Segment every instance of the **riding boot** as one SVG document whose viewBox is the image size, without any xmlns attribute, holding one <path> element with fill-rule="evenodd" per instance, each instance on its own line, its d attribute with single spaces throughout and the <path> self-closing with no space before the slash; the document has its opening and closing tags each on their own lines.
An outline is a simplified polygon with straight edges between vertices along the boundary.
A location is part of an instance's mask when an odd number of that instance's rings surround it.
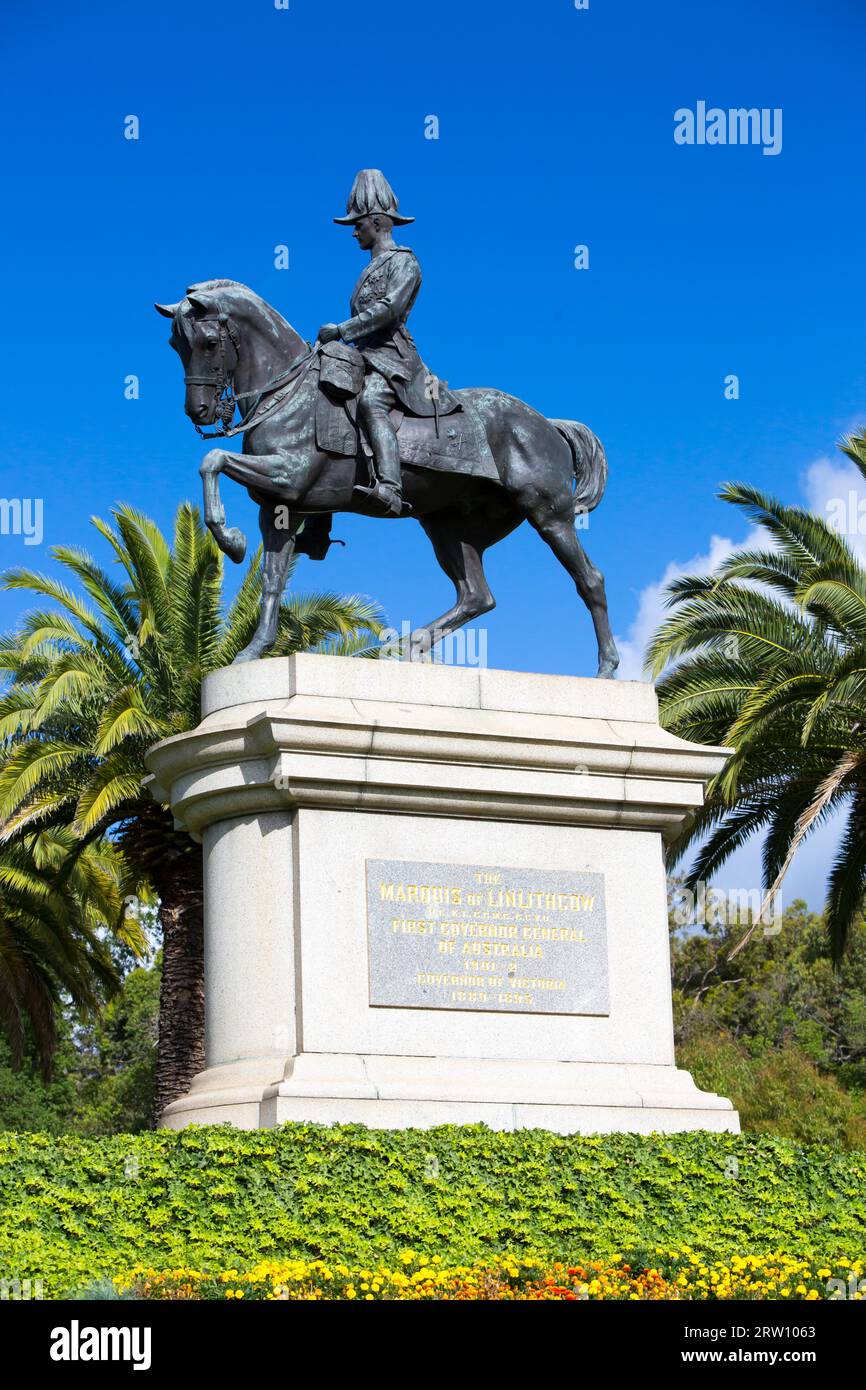
<svg viewBox="0 0 866 1390">
<path fill-rule="evenodd" d="M 295 555 L 305 555 L 315 561 L 323 561 L 331 545 L 345 545 L 344 541 L 332 539 L 330 533 L 333 520 L 333 513 L 320 513 L 307 516 L 295 540 Z"/>
<path fill-rule="evenodd" d="M 372 487 L 356 486 L 355 490 L 369 497 L 386 516 L 400 517 L 403 509 L 402 486 L 398 440 L 387 413 L 371 412 L 367 420 L 367 427 L 374 456 L 374 461 L 377 478 Z"/>
</svg>

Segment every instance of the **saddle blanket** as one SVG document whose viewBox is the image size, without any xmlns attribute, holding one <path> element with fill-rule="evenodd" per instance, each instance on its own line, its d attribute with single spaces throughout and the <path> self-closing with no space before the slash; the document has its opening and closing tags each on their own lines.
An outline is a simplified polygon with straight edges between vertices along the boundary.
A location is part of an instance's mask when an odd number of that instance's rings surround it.
<svg viewBox="0 0 866 1390">
<path fill-rule="evenodd" d="M 400 449 L 401 464 L 501 481 L 481 422 L 473 405 L 458 392 L 453 393 L 461 406 L 460 410 L 440 417 L 437 437 L 434 417 L 419 418 L 392 411 Z M 321 450 L 347 457 L 356 457 L 361 453 L 369 457 L 371 452 L 365 437 L 361 437 L 355 414 L 355 401 L 336 403 L 320 390 L 316 406 L 316 442 Z"/>
</svg>

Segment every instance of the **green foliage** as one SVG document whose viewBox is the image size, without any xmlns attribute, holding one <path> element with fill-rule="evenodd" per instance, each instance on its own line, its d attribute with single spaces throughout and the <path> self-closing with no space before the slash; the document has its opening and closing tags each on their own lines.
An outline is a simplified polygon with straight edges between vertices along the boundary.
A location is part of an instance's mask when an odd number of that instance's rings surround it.
<svg viewBox="0 0 866 1390">
<path fill-rule="evenodd" d="M 9 1277 L 42 1277 L 46 1293 L 57 1295 L 143 1264 L 162 1270 L 183 1266 L 215 1271 L 284 1256 L 339 1258 L 352 1265 L 394 1260 L 406 1247 L 448 1263 L 470 1263 L 507 1253 L 573 1261 L 684 1243 L 714 1256 L 782 1250 L 804 1256 L 856 1258 L 866 1247 L 866 1153 L 840 1153 L 825 1147 L 804 1148 L 775 1137 L 708 1134 L 563 1136 L 539 1130 L 500 1134 L 475 1126 L 389 1132 L 354 1126 L 285 1125 L 278 1130 L 245 1132 L 218 1126 L 89 1140 L 41 1135 L 0 1134 L 0 1272 Z"/>
<path fill-rule="evenodd" d="M 834 1077 L 823 1074 L 801 1050 L 789 1045 L 758 1058 L 728 1035 L 698 1038 L 677 1050 L 677 1063 L 690 1071 L 699 1087 L 729 1096 L 738 1110 L 743 1130 L 751 1134 L 774 1134 L 802 1143 L 824 1143 L 847 1149 L 866 1149 L 866 1110 L 861 1100 L 849 1094 Z"/>
<path fill-rule="evenodd" d="M 134 1296 L 132 1292 L 119 1292 L 110 1278 L 103 1278 L 82 1288 L 69 1292 L 66 1296 L 75 1301 L 115 1301 L 129 1299 Z"/>
<path fill-rule="evenodd" d="M 52 1074 L 48 1080 L 27 1058 L 20 1066 L 14 1066 L 9 1045 L 5 1037 L 0 1033 L 0 1128 L 19 1131 L 43 1131 L 50 1134 L 61 1134 L 73 1128 L 77 1094 L 74 1075 L 78 1057 L 70 1037 L 68 1021 L 61 1017 L 58 1024 L 58 1038 L 55 1050 Z"/>
<path fill-rule="evenodd" d="M 681 1045 L 695 1038 L 729 1033 L 757 1058 L 776 1048 L 795 1047 L 822 1069 L 843 1068 L 849 1087 L 862 1089 L 866 1076 L 866 925 L 858 921 L 851 930 L 848 949 L 838 969 L 834 968 L 823 919 L 809 912 L 803 903 L 794 903 L 783 915 L 778 933 L 769 936 L 756 931 L 742 952 L 731 958 L 731 952 L 747 928 L 742 924 L 711 924 L 701 930 L 672 934 L 672 975 L 676 1036 Z"/>
<path fill-rule="evenodd" d="M 823 920 L 797 902 L 785 912 L 777 935 L 754 934 L 742 952 L 731 959 L 731 952 L 747 926 L 712 923 L 700 931 L 672 932 L 673 1001 L 678 1064 L 691 1070 L 699 1086 L 731 1097 L 739 1112 L 745 1132 L 772 1133 L 802 1142 L 820 1142 L 848 1148 L 866 1148 L 866 927 L 861 921 L 852 928 L 848 949 L 838 969 L 834 969 Z"/>
<path fill-rule="evenodd" d="M 742 484 L 728 484 L 720 495 L 770 534 L 771 547 L 736 551 L 710 575 L 684 576 L 670 586 L 671 614 L 651 642 L 646 663 L 657 676 L 662 719 L 671 730 L 690 741 L 734 748 L 733 756 L 709 785 L 705 806 L 672 849 L 673 861 L 696 849 L 687 882 L 709 881 L 739 846 L 756 833 L 764 834 L 763 862 L 765 887 L 779 885 L 800 843 L 835 810 L 845 815 L 840 848 L 827 878 L 826 924 L 835 960 L 841 960 L 852 925 L 861 915 L 866 872 L 866 571 L 848 544 L 824 520 Z M 843 450 L 866 479 L 866 432 L 844 440 Z"/>
<path fill-rule="evenodd" d="M 150 1128 L 152 1117 L 160 979 L 159 957 L 153 967 L 131 969 L 101 1015 L 83 1024 L 69 1011 L 60 1016 L 52 1079 L 46 1080 L 29 1061 L 14 1069 L 8 1044 L 0 1034 L 0 1129 L 94 1136 L 112 1131 L 135 1132 Z"/>
<path fill-rule="evenodd" d="M 77 1038 L 76 1071 L 78 1094 L 73 1127 L 76 1134 L 92 1136 L 113 1132 L 139 1132 L 152 1126 L 156 1062 L 160 983 L 159 959 L 153 967 L 132 969 L 125 978 L 121 990 L 108 1004 L 103 1014 L 89 1028 L 81 1030 Z"/>
<path fill-rule="evenodd" d="M 129 912 L 123 896 L 124 860 L 113 844 L 80 842 L 66 827 L 25 834 L 16 841 L 0 845 L 0 1030 L 8 1040 L 14 1065 L 19 1065 L 28 1046 L 47 1076 L 56 1040 L 56 1015 L 64 999 L 71 1002 L 84 1018 L 95 1016 L 103 1002 L 119 985 L 115 951 L 142 952 L 145 940 L 137 919 Z"/>
</svg>

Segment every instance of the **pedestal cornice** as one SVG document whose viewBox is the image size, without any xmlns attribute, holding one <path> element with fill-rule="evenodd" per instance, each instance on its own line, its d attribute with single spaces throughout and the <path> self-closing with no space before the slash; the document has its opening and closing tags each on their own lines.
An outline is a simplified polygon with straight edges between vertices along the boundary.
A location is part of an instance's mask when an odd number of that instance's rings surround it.
<svg viewBox="0 0 866 1390">
<path fill-rule="evenodd" d="M 722 768 L 728 751 L 686 743 L 659 727 L 655 691 L 642 683 L 587 680 L 302 654 L 226 669 L 206 679 L 203 700 L 205 718 L 196 730 L 161 742 L 147 754 L 152 795 L 171 804 L 177 822 L 198 838 L 207 825 L 232 817 L 303 806 L 353 808 L 423 815 L 533 821 L 653 830 L 672 837 L 702 803 L 704 783 Z"/>
</svg>

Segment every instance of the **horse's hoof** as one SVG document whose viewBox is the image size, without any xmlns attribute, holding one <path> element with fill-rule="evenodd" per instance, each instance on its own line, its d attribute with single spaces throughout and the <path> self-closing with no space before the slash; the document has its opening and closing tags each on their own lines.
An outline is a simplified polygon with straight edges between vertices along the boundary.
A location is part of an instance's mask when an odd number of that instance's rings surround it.
<svg viewBox="0 0 866 1390">
<path fill-rule="evenodd" d="M 619 665 L 619 655 L 604 659 L 600 663 L 597 672 L 597 678 L 602 679 L 607 679 L 613 677 Z"/>
<path fill-rule="evenodd" d="M 246 536 L 239 528 L 233 527 L 225 531 L 222 548 L 232 561 L 236 563 L 241 563 L 245 557 L 247 546 Z"/>
<path fill-rule="evenodd" d="M 259 659 L 264 655 L 263 650 L 253 644 L 249 644 L 236 655 L 231 664 L 243 664 Z"/>
<path fill-rule="evenodd" d="M 411 634 L 408 640 L 402 647 L 401 660 L 412 662 L 431 662 L 434 643 L 433 635 L 428 631 L 421 630 Z"/>
</svg>

